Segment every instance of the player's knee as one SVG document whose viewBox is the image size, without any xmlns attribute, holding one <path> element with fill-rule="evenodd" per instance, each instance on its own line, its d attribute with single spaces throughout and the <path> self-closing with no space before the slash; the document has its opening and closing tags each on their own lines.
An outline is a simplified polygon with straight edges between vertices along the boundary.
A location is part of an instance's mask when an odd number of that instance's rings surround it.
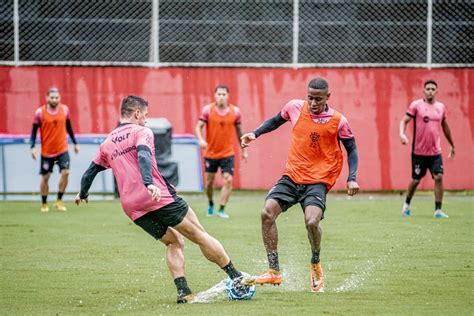
<svg viewBox="0 0 474 316">
<path fill-rule="evenodd" d="M 229 185 L 233 184 L 232 183 L 232 179 L 233 179 L 232 175 L 228 174 L 224 174 L 223 177 L 224 184 Z"/>
<path fill-rule="evenodd" d="M 313 230 L 318 228 L 320 221 L 320 217 L 310 217 L 312 218 L 305 219 L 306 228 L 309 230 Z"/>
<path fill-rule="evenodd" d="M 412 179 L 412 183 L 415 185 L 418 185 L 420 183 L 420 179 Z"/>
<path fill-rule="evenodd" d="M 69 169 L 64 169 L 61 171 L 61 175 L 65 177 L 68 177 L 70 173 Z"/>
<path fill-rule="evenodd" d="M 433 177 L 435 182 L 442 182 L 442 178 L 443 178 L 442 174 L 435 174 L 437 175 L 433 175 L 435 176 Z"/>
<path fill-rule="evenodd" d="M 262 223 L 266 224 L 270 224 L 274 222 L 276 218 L 275 213 L 271 208 L 266 205 L 262 210 L 261 215 L 261 217 Z"/>
</svg>

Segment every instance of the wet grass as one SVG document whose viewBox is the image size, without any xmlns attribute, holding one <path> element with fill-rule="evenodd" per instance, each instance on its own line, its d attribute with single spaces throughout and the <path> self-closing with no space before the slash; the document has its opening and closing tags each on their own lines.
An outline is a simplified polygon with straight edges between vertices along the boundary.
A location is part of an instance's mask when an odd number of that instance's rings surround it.
<svg viewBox="0 0 474 316">
<path fill-rule="evenodd" d="M 344 195 L 333 195 L 328 198 L 328 208 L 323 225 L 322 260 L 326 275 L 326 293 L 316 295 L 308 291 L 310 253 L 300 208 L 294 207 L 280 217 L 278 223 L 280 234 L 280 259 L 285 278 L 282 287 L 259 287 L 253 300 L 246 302 L 232 302 L 221 300 L 209 304 L 175 305 L 175 290 L 164 260 L 164 248 L 126 218 L 117 201 L 92 202 L 85 207 L 76 207 L 69 203 L 67 212 L 40 213 L 38 202 L 0 202 L 0 251 L 1 255 L 0 314 L 183 314 L 293 314 L 329 313 L 334 314 L 474 314 L 474 268 L 473 196 L 447 195 L 443 209 L 451 216 L 448 220 L 433 219 L 433 198 L 423 194 L 414 198 L 411 218 L 399 217 L 402 199 L 399 195 L 364 195 L 348 200 Z M 237 192 L 228 207 L 230 220 L 204 217 L 205 205 L 202 195 L 189 195 L 185 197 L 198 214 L 205 228 L 221 241 L 238 268 L 253 274 L 266 270 L 266 260 L 260 234 L 259 211 L 263 203 L 264 193 Z M 206 290 L 224 278 L 224 273 L 203 258 L 196 246 L 187 243 L 185 252 L 188 281 L 194 292 Z"/>
</svg>

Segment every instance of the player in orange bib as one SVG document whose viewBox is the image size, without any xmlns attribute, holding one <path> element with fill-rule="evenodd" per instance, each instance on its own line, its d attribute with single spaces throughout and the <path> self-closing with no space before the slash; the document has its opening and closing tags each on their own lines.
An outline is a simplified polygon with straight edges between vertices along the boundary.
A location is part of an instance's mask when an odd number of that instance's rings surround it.
<svg viewBox="0 0 474 316">
<path fill-rule="evenodd" d="M 68 183 L 70 160 L 68 150 L 67 133 L 74 144 L 74 152 L 77 154 L 79 150 L 72 127 L 69 116 L 69 110 L 67 106 L 60 103 L 60 95 L 57 88 L 53 87 L 48 90 L 46 98 L 47 104 L 42 106 L 36 110 L 32 130 L 30 141 L 31 145 L 31 154 L 33 159 L 37 160 L 37 153 L 35 147 L 36 137 L 38 129 L 40 129 L 41 137 L 41 153 L 40 172 L 41 176 L 40 191 L 42 199 L 41 212 L 49 212 L 49 207 L 47 203 L 47 198 L 49 190 L 49 179 L 55 164 L 58 164 L 60 171 L 60 178 L 57 199 L 54 205 L 58 210 L 63 211 L 67 210 L 62 200 L 63 195 Z"/>
<path fill-rule="evenodd" d="M 202 111 L 195 129 L 196 135 L 199 141 L 200 146 L 204 150 L 205 166 L 205 186 L 209 204 L 207 216 L 213 216 L 214 212 L 213 191 L 213 187 L 216 173 L 219 167 L 222 173 L 223 183 L 221 194 L 218 216 L 222 218 L 229 218 L 228 214 L 225 213 L 224 209 L 229 199 L 232 189 L 232 184 L 234 169 L 234 140 L 236 136 L 239 141 L 242 135 L 241 128 L 241 114 L 239 108 L 229 103 L 229 90 L 227 86 L 223 85 L 218 85 L 215 90 L 215 102 L 205 106 Z M 242 158 L 245 162 L 248 156 L 246 148 L 242 148 Z M 203 135 L 203 129 L 206 125 L 206 140 Z"/>
<path fill-rule="evenodd" d="M 321 78 L 315 78 L 309 82 L 307 100 L 292 100 L 274 117 L 266 121 L 253 132 L 245 134 L 241 139 L 241 147 L 246 147 L 253 141 L 261 135 L 273 131 L 289 120 L 293 127 L 289 152 L 285 171 L 283 176 L 270 191 L 261 214 L 262 228 L 262 235 L 268 258 L 269 270 L 257 278 L 256 282 L 260 284 L 270 284 L 279 285 L 282 281 L 277 251 L 278 237 L 276 222 L 277 216 L 299 202 L 303 210 L 305 223 L 311 248 L 311 265 L 310 286 L 311 292 L 324 292 L 324 275 L 320 260 L 321 238 L 322 234 L 320 223 L 324 216 L 326 197 L 327 192 L 333 187 L 342 169 L 343 159 L 340 142 L 344 145 L 348 155 L 349 175 L 347 182 L 348 194 L 352 196 L 358 192 L 359 187 L 356 181 L 358 158 L 355 140 L 346 118 L 327 104 L 330 95 L 327 82 Z"/>
</svg>

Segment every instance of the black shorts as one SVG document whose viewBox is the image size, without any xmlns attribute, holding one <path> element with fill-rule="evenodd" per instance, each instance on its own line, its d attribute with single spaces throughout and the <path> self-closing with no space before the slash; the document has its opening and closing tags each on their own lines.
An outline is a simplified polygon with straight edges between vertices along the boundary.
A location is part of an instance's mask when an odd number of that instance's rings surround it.
<svg viewBox="0 0 474 316">
<path fill-rule="evenodd" d="M 219 167 L 221 168 L 221 172 L 224 173 L 228 173 L 232 175 L 234 174 L 234 156 L 230 156 L 230 157 L 223 158 L 221 159 L 217 159 L 205 158 L 205 171 L 211 173 L 216 173 Z"/>
<path fill-rule="evenodd" d="M 175 201 L 157 210 L 151 211 L 135 220 L 134 223 L 139 226 L 157 240 L 162 238 L 166 233 L 168 227 L 173 227 L 181 223 L 186 215 L 188 211 L 189 207 L 187 203 L 180 197 L 176 195 Z"/>
<path fill-rule="evenodd" d="M 63 170 L 68 170 L 70 166 L 70 159 L 69 154 L 70 153 L 66 152 L 54 157 L 47 157 L 41 156 L 40 169 L 40 173 L 41 175 L 45 175 L 52 172 L 55 164 L 59 166 L 60 171 Z"/>
<path fill-rule="evenodd" d="M 422 179 L 426 174 L 427 169 L 429 169 L 432 177 L 438 174 L 443 174 L 443 161 L 441 155 L 431 156 L 423 156 L 412 154 L 412 178 L 418 180 Z"/>
<path fill-rule="evenodd" d="M 269 192 L 265 200 L 272 199 L 277 200 L 283 212 L 287 211 L 289 208 L 299 202 L 303 210 L 308 206 L 312 205 L 321 208 L 323 212 L 323 218 L 326 205 L 326 199 L 327 189 L 326 185 L 322 183 L 310 184 L 297 184 L 291 180 L 288 176 L 284 175 Z"/>
</svg>

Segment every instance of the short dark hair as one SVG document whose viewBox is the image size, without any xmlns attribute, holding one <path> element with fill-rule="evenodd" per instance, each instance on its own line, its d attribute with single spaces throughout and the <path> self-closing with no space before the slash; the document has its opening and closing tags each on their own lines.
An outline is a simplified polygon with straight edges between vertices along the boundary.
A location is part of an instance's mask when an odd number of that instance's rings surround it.
<svg viewBox="0 0 474 316">
<path fill-rule="evenodd" d="M 53 86 L 54 87 L 50 87 L 47 92 L 47 96 L 48 96 L 52 93 L 59 93 L 59 92 L 58 88 Z"/>
<path fill-rule="evenodd" d="M 436 87 L 437 89 L 438 85 L 436 81 L 432 79 L 429 79 L 424 82 L 424 87 L 425 87 L 429 84 L 434 84 Z"/>
<path fill-rule="evenodd" d="M 329 87 L 328 83 L 325 79 L 318 77 L 316 77 L 309 82 L 308 87 L 309 88 L 320 90 L 325 90 L 327 91 Z"/>
<path fill-rule="evenodd" d="M 218 84 L 220 85 L 217 85 L 214 92 L 217 92 L 219 88 L 220 89 L 225 89 L 227 92 L 228 93 L 230 92 L 228 86 L 223 84 Z"/>
<path fill-rule="evenodd" d="M 125 97 L 122 101 L 121 106 L 121 117 L 129 115 L 134 111 L 138 109 L 142 110 L 143 109 L 148 106 L 148 102 L 144 99 L 140 97 L 131 95 Z"/>
</svg>

